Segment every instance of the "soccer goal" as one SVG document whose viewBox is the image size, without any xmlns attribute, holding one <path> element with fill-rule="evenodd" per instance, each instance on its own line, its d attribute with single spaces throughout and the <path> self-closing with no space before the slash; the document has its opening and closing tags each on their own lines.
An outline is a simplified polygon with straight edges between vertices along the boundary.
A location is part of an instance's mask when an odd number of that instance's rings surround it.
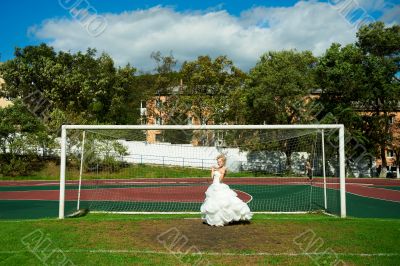
<svg viewBox="0 0 400 266">
<path fill-rule="evenodd" d="M 216 164 L 215 158 L 220 154 L 226 155 L 228 172 L 223 182 L 227 184 L 246 202 L 254 213 L 304 213 L 320 211 L 346 218 L 344 132 L 344 125 L 186 125 L 180 126 L 170 125 L 62 125 L 61 146 L 59 211 L 60 219 L 82 209 L 94 212 L 129 213 L 199 213 L 207 188 L 211 183 L 210 168 Z"/>
</svg>

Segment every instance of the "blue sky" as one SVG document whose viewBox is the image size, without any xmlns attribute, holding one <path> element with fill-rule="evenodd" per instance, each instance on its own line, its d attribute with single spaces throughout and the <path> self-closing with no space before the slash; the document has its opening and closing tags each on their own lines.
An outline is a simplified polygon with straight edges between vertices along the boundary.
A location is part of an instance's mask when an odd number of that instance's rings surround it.
<svg viewBox="0 0 400 266">
<path fill-rule="evenodd" d="M 256 1 L 232 0 L 228 1 L 206 0 L 186 1 L 90 0 L 39 0 L 35 1 L 23 0 L 16 1 L 6 0 L 2 2 L 2 13 L 0 19 L 0 61 L 5 61 L 13 58 L 14 48 L 46 42 L 57 50 L 73 51 L 83 51 L 90 47 L 109 54 L 113 57 L 117 65 L 131 64 L 144 71 L 152 70 L 150 52 L 159 50 L 164 54 L 172 53 L 180 63 L 186 60 L 193 60 L 199 55 L 207 54 L 214 56 L 224 54 L 230 57 L 240 67 L 246 70 L 255 64 L 260 55 L 269 50 L 291 49 L 310 50 L 319 56 L 333 41 L 345 44 L 353 42 L 358 25 L 357 21 L 361 16 L 366 20 L 384 20 L 388 25 L 400 23 L 399 0 L 384 1 L 376 0 L 284 1 Z M 98 24 L 88 24 L 84 17 L 76 15 L 90 6 L 88 19 L 98 18 Z M 354 10 L 353 18 L 344 8 L 346 3 Z"/>
</svg>

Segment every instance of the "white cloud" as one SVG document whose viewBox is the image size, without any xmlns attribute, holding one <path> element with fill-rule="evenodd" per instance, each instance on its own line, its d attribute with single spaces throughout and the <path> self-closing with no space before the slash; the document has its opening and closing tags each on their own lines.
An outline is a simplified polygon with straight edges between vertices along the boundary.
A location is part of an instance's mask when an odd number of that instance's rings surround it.
<svg viewBox="0 0 400 266">
<path fill-rule="evenodd" d="M 353 25 L 340 15 L 338 11 L 327 3 L 309 1 L 307 2 L 298 2 L 295 6 L 278 8 L 258 7 L 245 11 L 238 17 L 231 15 L 225 11 L 187 12 L 178 12 L 172 9 L 158 6 L 149 9 L 126 12 L 119 14 L 101 14 L 107 22 L 107 26 L 104 32 L 95 38 L 87 32 L 83 22 L 74 18 L 66 19 L 52 19 L 44 21 L 42 25 L 33 27 L 29 30 L 38 38 L 46 41 L 57 50 L 72 51 L 84 51 L 89 47 L 95 48 L 100 52 L 104 51 L 112 56 L 118 65 L 130 63 L 137 68 L 148 71 L 154 69 L 154 62 L 149 58 L 152 51 L 161 51 L 166 56 L 171 50 L 180 63 L 186 60 L 195 60 L 197 56 L 207 54 L 211 56 L 226 55 L 234 61 L 242 70 L 247 70 L 255 65 L 260 56 L 267 51 L 287 49 L 310 50 L 320 56 L 332 42 L 338 42 L 344 44 L 354 42 L 356 30 Z"/>
</svg>

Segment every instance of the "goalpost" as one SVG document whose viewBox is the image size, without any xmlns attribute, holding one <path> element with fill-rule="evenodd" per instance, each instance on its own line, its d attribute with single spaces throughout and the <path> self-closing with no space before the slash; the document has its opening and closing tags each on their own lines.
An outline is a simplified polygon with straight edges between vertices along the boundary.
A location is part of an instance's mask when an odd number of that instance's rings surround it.
<svg viewBox="0 0 400 266">
<path fill-rule="evenodd" d="M 96 212 L 131 213 L 199 213 L 200 206 L 204 198 L 204 193 L 211 181 L 209 169 L 215 164 L 215 156 L 221 153 L 226 155 L 228 174 L 224 181 L 237 193 L 240 198 L 248 203 L 251 210 L 256 213 L 302 213 L 321 211 L 346 218 L 344 126 L 335 124 L 326 125 L 115 125 L 63 125 L 61 135 L 59 214 L 60 219 L 81 208 Z M 306 164 L 311 164 L 311 177 L 305 168 Z"/>
</svg>

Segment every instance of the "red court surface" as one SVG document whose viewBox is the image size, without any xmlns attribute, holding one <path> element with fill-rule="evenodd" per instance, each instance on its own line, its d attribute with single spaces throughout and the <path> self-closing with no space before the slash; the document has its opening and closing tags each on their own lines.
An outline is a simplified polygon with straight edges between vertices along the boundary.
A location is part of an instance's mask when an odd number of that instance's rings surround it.
<svg viewBox="0 0 400 266">
<path fill-rule="evenodd" d="M 83 186 L 96 186 L 95 190 L 83 189 L 81 193 L 81 200 L 133 201 L 157 201 L 180 202 L 202 202 L 204 199 L 204 194 L 209 184 L 210 180 L 206 178 L 164 178 L 150 179 L 92 180 L 84 181 Z M 365 197 L 391 201 L 400 202 L 400 191 L 373 187 L 376 186 L 400 186 L 400 180 L 392 179 L 386 179 L 368 178 L 358 179 L 352 178 L 346 180 L 346 192 Z M 260 178 L 231 178 L 224 180 L 227 185 L 306 185 L 311 183 L 307 178 Z M 59 200 L 59 190 L 37 190 L 34 188 L 24 191 L 13 191 L 10 190 L 6 191 L 0 191 L 0 200 Z M 0 181 L 0 187 L 24 187 L 57 186 L 60 184 L 56 181 Z M 339 178 L 327 178 L 327 187 L 331 189 L 339 189 Z M 106 188 L 101 188 L 101 186 L 115 186 L 118 185 L 147 185 L 151 186 L 158 185 L 163 185 L 159 187 L 146 187 L 114 188 L 110 187 Z M 66 195 L 66 200 L 77 200 L 77 190 L 67 190 Z M 241 199 L 247 202 L 251 200 L 251 196 L 244 192 L 240 191 L 236 191 Z M 321 178 L 317 178 L 312 181 L 313 186 L 323 187 L 323 183 Z M 66 185 L 77 185 L 77 181 L 68 181 Z"/>
<path fill-rule="evenodd" d="M 91 190 L 83 189 L 81 192 L 81 200 L 95 201 L 114 201 L 157 202 L 200 202 L 204 201 L 206 186 L 198 186 L 194 187 L 173 187 L 151 188 L 103 188 L 105 189 L 98 188 Z M 12 191 L 0 192 L 0 200 L 59 200 L 59 191 L 55 190 L 32 190 L 30 191 Z M 77 190 L 66 191 L 66 200 L 77 200 L 78 197 Z M 247 202 L 251 200 L 251 196 L 246 193 L 237 190 L 238 197 Z"/>
</svg>

